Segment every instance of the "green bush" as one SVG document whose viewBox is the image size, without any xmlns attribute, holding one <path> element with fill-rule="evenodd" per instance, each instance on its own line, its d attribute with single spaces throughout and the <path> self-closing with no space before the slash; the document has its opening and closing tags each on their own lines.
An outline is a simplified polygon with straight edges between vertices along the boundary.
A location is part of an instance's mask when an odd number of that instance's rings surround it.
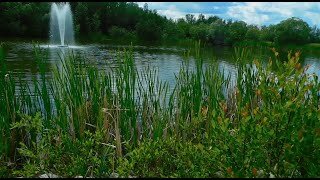
<svg viewBox="0 0 320 180">
<path fill-rule="evenodd" d="M 109 31 L 110 36 L 116 38 L 120 38 L 125 36 L 129 33 L 128 32 L 125 28 L 123 28 L 116 26 L 112 26 L 110 30 Z"/>
<path fill-rule="evenodd" d="M 109 31 L 110 36 L 114 39 L 119 40 L 126 41 L 124 42 L 132 41 L 130 42 L 135 41 L 136 41 L 137 37 L 136 38 L 136 34 L 135 32 L 131 32 L 124 28 L 123 28 L 116 26 L 112 26 L 110 30 Z"/>
<path fill-rule="evenodd" d="M 74 141 L 71 140 L 69 136 L 63 136 L 60 143 L 58 147 L 54 145 L 51 150 L 52 152 L 50 158 L 50 164 L 49 169 L 53 170 L 64 177 L 73 177 L 77 175 L 81 175 L 85 177 L 91 176 L 98 177 L 105 177 L 109 175 L 113 170 L 113 159 L 115 155 L 115 152 L 113 148 L 105 144 L 103 138 L 103 132 L 98 132 L 98 131 L 93 134 L 86 130 L 84 139 L 81 141 L 77 139 Z"/>
<path fill-rule="evenodd" d="M 142 177 L 213 177 L 215 173 L 219 170 L 218 167 L 222 167 L 219 164 L 219 151 L 217 147 L 206 147 L 201 144 L 195 144 L 188 142 L 182 142 L 174 138 L 169 138 L 171 139 L 145 142 L 131 152 L 127 154 L 127 159 L 121 159 L 117 170 L 120 175 L 127 177 L 130 175 Z"/>
<path fill-rule="evenodd" d="M 104 143 L 104 131 L 97 131 L 93 134 L 88 131 L 85 131 L 84 140 L 77 139 L 73 139 L 67 134 L 62 133 L 59 129 L 57 130 L 51 129 L 46 131 L 41 124 L 41 119 L 38 114 L 34 117 L 22 115 L 22 120 L 14 124 L 13 128 L 20 130 L 22 132 L 27 132 L 32 136 L 26 144 L 21 141 L 18 149 L 19 155 L 23 162 L 22 167 L 14 170 L 13 174 L 17 176 L 32 177 L 48 172 L 54 173 L 64 177 L 73 177 L 77 175 L 87 176 L 103 177 L 107 176 L 112 172 L 114 153 L 115 152 L 113 148 Z"/>
<path fill-rule="evenodd" d="M 5 164 L 1 163 L 0 166 L 0 178 L 4 178 L 9 177 L 10 174 L 8 168 Z"/>
<path fill-rule="evenodd" d="M 131 47 L 128 52 L 118 56 L 119 67 L 115 72 L 115 76 L 108 76 L 99 72 L 96 66 L 86 66 L 82 58 L 66 59 L 64 66 L 65 74 L 55 69 L 51 89 L 57 91 L 48 91 L 42 83 L 34 84 L 43 91 L 21 91 L 17 96 L 14 92 L 15 82 L 3 67 L 0 83 L 0 106 L 0 115 L 1 149 L 2 153 L 0 157 L 7 163 L 11 157 L 15 165 L 13 175 L 32 177 L 45 172 L 50 172 L 67 177 L 78 175 L 100 177 L 108 176 L 112 172 L 118 172 L 121 176 L 158 177 L 265 177 L 271 174 L 277 177 L 319 177 L 320 135 L 319 91 L 320 87 L 318 76 L 309 75 L 299 62 L 300 52 L 281 55 L 272 47 L 273 55 L 268 64 L 263 64 L 257 60 L 247 63 L 253 58 L 252 47 L 236 47 L 234 57 L 237 61 L 238 74 L 234 87 L 229 88 L 228 99 L 224 95 L 223 89 L 231 80 L 226 79 L 215 64 L 204 69 L 200 53 L 200 43 L 196 43 L 195 50 L 196 67 L 195 71 L 189 71 L 187 66 L 182 66 L 177 76 L 175 90 L 170 96 L 169 106 L 162 106 L 160 102 L 161 96 L 154 98 L 154 93 L 161 94 L 166 87 L 161 85 L 161 81 L 156 80 L 158 74 L 147 68 L 143 81 L 135 66 Z M 49 92 L 53 92 L 57 114 L 53 113 L 47 100 Z M 45 109 L 29 107 L 38 107 L 38 101 L 29 100 L 31 94 L 36 95 L 45 106 Z M 37 56 L 42 77 L 45 81 L 44 66 Z M 112 78 L 115 78 L 117 93 L 112 93 Z M 148 83 L 150 88 L 134 87 L 144 82 Z M 6 173 L 9 168 L 0 163 L 0 171 Z M 142 108 L 138 109 L 137 97 L 142 97 Z M 92 101 L 86 99 L 85 94 L 88 94 Z M 8 149 L 13 149 L 12 153 L 8 154 Z M 85 76 L 77 76 L 80 72 Z M 18 154 L 14 151 L 18 147 Z M 136 118 L 141 114 L 141 119 Z"/>
</svg>

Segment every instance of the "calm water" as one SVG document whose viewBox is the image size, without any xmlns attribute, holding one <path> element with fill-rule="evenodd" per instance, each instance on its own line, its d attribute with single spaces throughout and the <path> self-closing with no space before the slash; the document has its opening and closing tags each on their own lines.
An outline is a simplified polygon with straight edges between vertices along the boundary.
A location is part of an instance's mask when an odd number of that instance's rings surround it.
<svg viewBox="0 0 320 180">
<path fill-rule="evenodd" d="M 175 82 L 175 74 L 178 74 L 182 63 L 186 61 L 183 55 L 187 49 L 181 47 L 133 46 L 135 63 L 138 70 L 141 71 L 148 66 L 156 68 L 158 71 L 160 80 L 168 82 L 171 90 L 174 86 Z M 92 63 L 96 64 L 102 70 L 106 70 L 117 67 L 116 58 L 116 51 L 119 50 L 121 51 L 129 46 L 102 45 L 92 44 L 78 46 L 74 46 L 69 48 L 62 48 L 52 47 L 45 44 L 40 45 L 42 50 L 48 52 L 48 59 L 47 66 L 49 71 L 60 61 L 58 57 L 70 50 L 87 58 Z M 16 78 L 19 73 L 24 81 L 32 81 L 32 78 L 39 75 L 34 57 L 33 45 L 30 43 L 7 42 L 10 48 L 6 58 L 8 70 L 13 73 Z M 233 79 L 236 75 L 236 67 L 235 62 L 233 59 L 234 50 L 230 47 L 208 47 L 202 50 L 202 53 L 204 61 L 204 66 L 213 65 L 217 65 L 226 75 L 230 74 Z M 309 52 L 302 52 L 301 62 L 304 66 L 308 64 L 310 65 L 308 72 L 311 73 L 315 73 L 320 77 L 320 55 L 317 51 Z M 253 54 L 254 58 L 260 59 L 266 63 L 271 55 L 270 49 L 255 49 Z M 189 61 L 191 69 L 195 67 L 194 59 L 191 57 Z"/>
</svg>

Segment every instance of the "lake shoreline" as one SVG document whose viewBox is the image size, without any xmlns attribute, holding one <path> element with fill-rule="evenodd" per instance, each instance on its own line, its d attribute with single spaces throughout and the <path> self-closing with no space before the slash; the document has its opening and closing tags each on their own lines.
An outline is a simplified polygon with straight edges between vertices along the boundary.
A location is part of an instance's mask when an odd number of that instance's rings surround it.
<svg viewBox="0 0 320 180">
<path fill-rule="evenodd" d="M 128 45 L 132 44 L 136 46 L 162 46 L 173 47 L 177 46 L 186 47 L 192 47 L 196 41 L 191 39 L 189 39 L 181 41 L 175 41 L 167 43 L 165 42 L 144 42 L 135 40 L 131 41 L 125 40 L 120 40 L 116 38 L 112 38 L 108 36 L 103 35 L 102 37 L 106 40 L 91 40 L 87 38 L 80 38 L 76 39 L 76 44 L 80 43 L 82 45 L 91 44 L 93 43 L 101 45 Z M 244 41 L 236 43 L 234 45 L 226 44 L 218 44 L 204 43 L 204 46 L 211 47 L 223 47 L 246 46 L 257 46 L 276 47 L 286 49 L 290 49 L 294 48 L 297 49 L 312 50 L 316 50 L 320 48 L 320 43 L 309 43 L 301 45 L 291 44 L 278 45 L 273 42 L 269 41 Z M 14 37 L 2 38 L 4 37 L 0 38 L 0 42 L 22 42 L 29 43 L 33 42 L 37 43 L 49 43 L 48 39 L 46 38 L 32 38 L 18 37 L 12 38 Z"/>
</svg>

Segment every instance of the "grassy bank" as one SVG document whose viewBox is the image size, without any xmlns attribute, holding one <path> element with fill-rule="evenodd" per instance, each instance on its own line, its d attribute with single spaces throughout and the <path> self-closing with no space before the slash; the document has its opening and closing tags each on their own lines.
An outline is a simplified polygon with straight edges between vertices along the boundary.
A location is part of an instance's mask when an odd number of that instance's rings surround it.
<svg viewBox="0 0 320 180">
<path fill-rule="evenodd" d="M 304 45 L 304 47 L 309 48 L 320 48 L 320 43 L 311 43 Z"/>
<path fill-rule="evenodd" d="M 247 48 L 236 48 L 233 56 L 237 62 L 238 74 L 235 85 L 231 85 L 229 77 L 225 77 L 214 64 L 203 68 L 200 43 L 196 43 L 190 53 L 196 60 L 196 68 L 192 71 L 188 69 L 188 60 L 184 63 L 176 77 L 177 82 L 172 93 L 168 93 L 169 83 L 160 81 L 156 69 L 149 67 L 139 72 L 135 66 L 132 49 L 128 49 L 118 55 L 119 67 L 110 72 L 100 71 L 89 60 L 71 53 L 60 62 L 52 72 L 45 72 L 45 54 L 36 46 L 34 51 L 40 74 L 31 84 L 14 79 L 7 69 L 1 51 L 0 98 L 0 127 L 0 150 L 1 156 L 0 177 L 35 177 L 46 172 L 50 172 L 65 177 L 85 176 L 106 177 L 116 173 L 123 177 L 135 176 L 140 177 L 313 177 L 319 176 L 320 162 L 319 82 L 318 77 L 305 74 L 305 70 L 299 63 L 299 53 L 289 53 L 286 59 L 279 59 L 279 54 L 274 49 L 274 55 L 265 68 L 257 59 L 249 64 L 244 63 L 251 53 Z M 51 73 L 53 79 L 47 79 L 47 73 Z M 21 86 L 17 93 L 15 84 Z M 226 97 L 224 89 L 228 89 Z M 277 66 L 277 72 L 272 66 Z"/>
<path fill-rule="evenodd" d="M 136 35 L 128 33 L 122 35 L 118 35 L 114 36 L 101 34 L 95 33 L 97 34 L 92 34 L 88 36 L 80 37 L 77 38 L 76 42 L 77 42 L 81 44 L 87 44 L 94 43 L 103 44 L 122 45 L 126 45 L 130 44 L 142 46 L 170 46 L 189 47 L 194 46 L 195 40 L 190 39 L 186 38 L 182 39 L 169 39 L 154 41 L 144 41 L 138 38 Z"/>
</svg>

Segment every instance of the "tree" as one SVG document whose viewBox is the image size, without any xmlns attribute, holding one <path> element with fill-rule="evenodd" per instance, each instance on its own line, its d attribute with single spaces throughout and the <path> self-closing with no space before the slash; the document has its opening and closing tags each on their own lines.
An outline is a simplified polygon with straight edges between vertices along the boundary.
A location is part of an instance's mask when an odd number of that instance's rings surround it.
<svg viewBox="0 0 320 180">
<path fill-rule="evenodd" d="M 211 16 L 206 20 L 206 24 L 210 24 L 220 19 L 220 20 L 222 19 L 217 16 Z"/>
<path fill-rule="evenodd" d="M 160 40 L 163 32 L 163 26 L 164 24 L 163 17 L 159 16 L 156 12 L 151 12 L 149 11 L 148 13 L 144 15 L 144 18 L 141 18 L 139 22 L 137 23 L 136 28 L 137 34 L 140 39 L 147 41 L 156 41 Z"/>
<path fill-rule="evenodd" d="M 318 26 L 314 25 L 310 33 L 310 42 L 320 42 L 320 29 L 316 27 Z"/>
<path fill-rule="evenodd" d="M 275 42 L 281 44 L 287 43 L 302 44 L 306 43 L 310 41 L 310 35 L 311 29 L 308 24 L 301 19 L 293 17 L 286 20 L 280 22 L 276 27 L 276 29 Z"/>
<path fill-rule="evenodd" d="M 260 39 L 260 31 L 258 27 L 254 25 L 249 25 L 248 28 L 247 32 L 245 36 L 245 39 L 253 41 L 259 41 Z"/>
<path fill-rule="evenodd" d="M 91 31 L 96 32 L 100 32 L 100 19 L 98 14 L 97 12 L 95 13 L 94 14 L 92 18 L 90 27 Z"/>
<path fill-rule="evenodd" d="M 292 43 L 301 44 L 309 42 L 320 42 L 320 30 L 315 26 L 311 29 L 307 23 L 298 18 L 290 18 L 275 25 L 263 26 L 260 29 L 253 25 L 248 25 L 242 21 L 238 21 L 234 22 L 230 19 L 224 20 L 216 16 L 211 16 L 206 19 L 204 15 L 200 13 L 197 18 L 191 14 L 187 14 L 185 18 L 181 18 L 176 21 L 170 20 L 157 14 L 156 10 L 150 10 L 146 2 L 142 8 L 136 3 L 132 2 L 72 2 L 70 3 L 73 14 L 75 34 L 77 36 L 93 35 L 99 33 L 107 35 L 111 32 L 115 34 L 120 33 L 124 33 L 135 38 L 138 37 L 142 40 L 155 41 L 166 39 L 175 39 L 192 38 L 210 42 L 214 44 L 232 44 L 239 41 L 248 40 L 254 41 L 259 40 L 276 42 L 281 44 L 288 43 Z M 10 3 L 4 2 L 0 4 L 0 36 L 15 36 L 48 38 L 50 15 L 50 8 L 51 4 L 46 2 L 34 2 L 28 3 L 12 2 Z M 117 28 L 110 29 L 116 25 Z"/>
<path fill-rule="evenodd" d="M 217 19 L 215 22 L 211 23 L 209 27 L 208 34 L 209 41 L 210 41 L 214 44 L 224 44 L 225 42 L 227 27 L 226 23 L 221 19 Z"/>
<path fill-rule="evenodd" d="M 89 15 L 87 3 L 81 2 L 79 2 L 76 7 L 75 10 L 75 22 L 76 27 L 79 27 L 79 34 L 88 34 L 89 30 L 90 32 L 90 27 L 88 26 L 89 22 L 88 23 L 89 19 L 87 16 L 88 13 Z"/>
<path fill-rule="evenodd" d="M 245 22 L 243 21 L 238 21 L 231 23 L 228 29 L 227 34 L 227 42 L 232 44 L 236 42 L 243 41 L 247 32 L 247 27 Z"/>
<path fill-rule="evenodd" d="M 203 23 L 198 24 L 200 25 L 195 25 L 190 28 L 190 33 L 191 37 L 192 37 L 197 40 L 207 41 L 208 39 L 208 34 L 209 28 L 208 30 L 208 25 L 207 25 Z"/>
<path fill-rule="evenodd" d="M 177 23 L 176 23 L 171 19 L 167 21 L 166 22 L 164 26 L 164 29 L 162 37 L 165 41 L 167 39 L 174 40 L 183 39 L 185 36 L 183 29 L 181 29 L 179 28 Z"/>
<path fill-rule="evenodd" d="M 196 21 L 195 17 L 193 16 L 195 15 L 190 14 L 186 14 L 185 18 L 186 16 L 186 22 L 190 24 L 194 24 Z"/>
<path fill-rule="evenodd" d="M 143 10 L 146 12 L 148 12 L 148 4 L 146 2 L 143 7 Z"/>
<path fill-rule="evenodd" d="M 262 26 L 261 31 L 261 39 L 265 41 L 270 41 L 274 42 L 276 35 L 276 25 L 269 25 L 268 27 L 264 26 Z"/>
<path fill-rule="evenodd" d="M 204 15 L 203 14 L 199 14 L 197 21 L 197 24 L 204 23 L 205 23 L 206 20 Z"/>
<path fill-rule="evenodd" d="M 49 3 L 39 2 L 33 3 L 9 2 L 11 3 L 2 2 L 4 3 L 0 3 L 0 35 L 5 36 L 22 36 L 27 37 L 25 36 L 34 37 L 48 37 L 49 18 L 49 14 L 50 8 Z"/>
<path fill-rule="evenodd" d="M 191 24 L 187 23 L 183 18 L 181 18 L 177 20 L 177 26 L 180 31 L 183 32 L 185 38 L 186 37 L 190 37 L 190 30 Z"/>
</svg>

